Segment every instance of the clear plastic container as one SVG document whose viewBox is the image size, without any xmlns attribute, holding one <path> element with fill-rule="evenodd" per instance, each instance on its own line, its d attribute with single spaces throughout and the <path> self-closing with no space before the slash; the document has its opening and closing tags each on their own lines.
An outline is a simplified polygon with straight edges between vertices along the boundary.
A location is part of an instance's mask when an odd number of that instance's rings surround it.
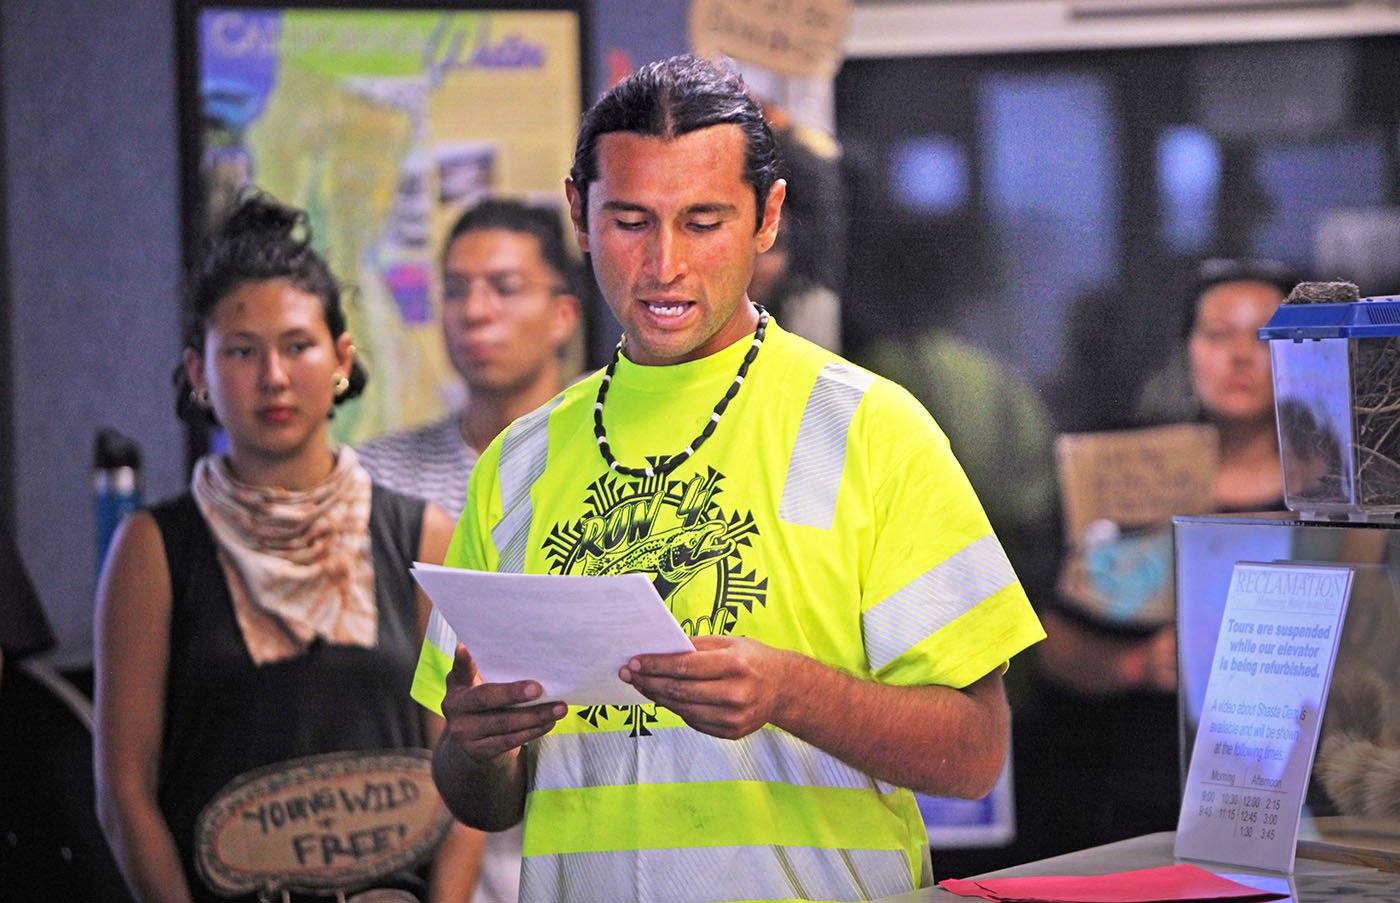
<svg viewBox="0 0 1400 903">
<path fill-rule="evenodd" d="M 1346 303 L 1285 304 L 1258 333 L 1270 343 L 1275 400 L 1287 506 L 1303 518 L 1333 520 L 1400 520 L 1400 296 L 1383 296 Z"/>
</svg>

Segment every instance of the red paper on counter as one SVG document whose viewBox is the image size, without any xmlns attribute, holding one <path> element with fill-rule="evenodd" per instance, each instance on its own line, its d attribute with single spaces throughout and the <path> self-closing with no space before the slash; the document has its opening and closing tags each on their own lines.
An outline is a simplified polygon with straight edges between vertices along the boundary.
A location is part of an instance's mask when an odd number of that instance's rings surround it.
<svg viewBox="0 0 1400 903">
<path fill-rule="evenodd" d="M 999 903 L 1171 903 L 1175 901 L 1263 901 L 1286 898 L 1287 894 L 1265 891 L 1221 877 L 1197 866 L 1184 864 L 1094 876 L 1053 876 L 991 879 L 945 879 L 939 886 L 959 896 L 978 897 Z"/>
</svg>

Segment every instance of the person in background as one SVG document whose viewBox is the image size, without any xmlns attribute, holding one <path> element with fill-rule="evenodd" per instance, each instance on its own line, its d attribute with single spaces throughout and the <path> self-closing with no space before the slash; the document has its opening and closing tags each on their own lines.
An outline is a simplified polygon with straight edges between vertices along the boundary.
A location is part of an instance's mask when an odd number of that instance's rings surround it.
<svg viewBox="0 0 1400 903">
<path fill-rule="evenodd" d="M 254 193 L 241 200 L 211 238 L 190 280 L 183 359 L 176 372 L 177 411 L 188 420 L 225 429 L 229 451 L 196 461 L 189 492 L 130 515 L 118 530 L 101 576 L 97 595 L 95 767 L 100 821 L 130 888 L 140 901 L 220 900 L 195 870 L 195 822 L 202 807 L 233 779 L 250 771 L 310 754 L 425 747 L 436 738 L 441 722 L 416 710 L 407 696 L 427 611 L 408 573 L 412 560 L 441 561 L 452 523 L 441 509 L 373 484 L 352 448 L 331 446 L 326 428 L 335 406 L 360 393 L 367 377 L 356 361 L 335 278 L 311 245 L 305 214 Z M 465 899 L 474 880 L 481 836 L 455 830 L 438 853 L 433 899 Z M 381 883 L 428 898 L 422 875 L 405 871 Z"/>
<path fill-rule="evenodd" d="M 1283 509 L 1283 489 L 1268 342 L 1258 339 L 1258 329 L 1265 325 L 1299 279 L 1289 266 L 1274 260 L 1210 258 L 1200 265 L 1193 302 L 1187 306 L 1185 351 L 1147 382 L 1139 401 L 1137 419 L 1144 424 L 1200 420 L 1215 425 L 1220 437 L 1219 458 L 1214 490 L 1217 507 L 1221 512 Z"/>
<path fill-rule="evenodd" d="M 1275 416 L 1269 346 L 1257 337 L 1297 279 L 1284 264 L 1267 260 L 1229 260 L 1213 258 L 1202 263 L 1186 313 L 1183 350 L 1146 381 L 1134 419 L 1141 426 L 1196 420 L 1214 425 L 1219 437 L 1219 459 L 1213 482 L 1214 508 L 1221 512 L 1283 509 L 1283 481 Z M 1144 687 L 1172 694 L 1176 686 L 1174 630 L 1169 624 L 1147 635 L 1124 635 L 1089 656 L 1083 646 L 1087 638 L 1070 639 L 1089 629 L 1088 618 L 1080 617 L 1077 626 L 1067 623 L 1035 651 L 1038 661 L 1052 661 L 1050 671 L 1059 678 L 1097 695 Z M 1100 633 L 1112 630 L 1112 624 L 1100 624 Z"/>
<path fill-rule="evenodd" d="M 492 198 L 466 211 L 447 232 L 442 259 L 442 329 L 449 360 L 467 388 L 467 405 L 434 423 L 373 438 L 358 448 L 361 462 L 376 480 L 399 491 L 434 501 L 455 519 L 462 511 L 471 470 L 478 456 L 506 425 L 550 400 L 564 385 L 563 350 L 580 324 L 581 308 L 576 269 L 565 244 L 562 222 L 554 212 L 510 199 Z"/>
<path fill-rule="evenodd" d="M 645 67 L 616 86 L 584 115 L 567 190 L 575 233 L 624 336 L 610 364 L 508 428 L 480 457 L 447 564 L 457 567 L 543 574 L 646 573 L 697 648 L 681 655 L 635 655 L 617 674 L 650 701 L 647 705 L 574 707 L 540 701 L 540 682 L 486 683 L 450 626 L 434 612 L 414 686 L 414 697 L 449 719 L 435 758 L 434 778 L 455 815 L 487 830 L 525 821 L 521 900 L 868 899 L 931 884 L 926 833 L 909 788 L 970 798 L 988 793 L 1004 760 L 1008 715 L 1001 675 L 1010 657 L 1041 638 L 1040 626 L 966 479 L 934 422 L 906 391 L 784 330 L 746 295 L 756 257 L 773 243 L 785 197 L 770 130 L 737 74 L 693 57 L 678 57 Z"/>
<path fill-rule="evenodd" d="M 468 406 L 436 423 L 375 438 L 359 447 L 361 462 L 378 483 L 441 505 L 455 520 L 462 513 L 469 475 L 481 451 L 513 420 L 543 405 L 563 387 L 562 351 L 579 324 L 581 303 L 577 293 L 575 267 L 566 249 L 561 219 L 552 212 L 508 199 L 489 199 L 464 213 L 449 231 L 442 260 L 442 327 L 449 358 L 468 389 Z M 510 903 L 518 898 L 521 834 L 519 827 L 487 834 L 481 876 L 473 903 Z"/>
<path fill-rule="evenodd" d="M 840 300 L 833 290 L 795 270 L 791 245 L 794 239 L 789 221 L 785 217 L 772 247 L 756 259 L 754 276 L 749 285 L 749 296 L 754 303 L 762 305 L 785 323 L 791 324 L 791 331 L 831 351 L 838 351 L 840 346 Z"/>
<path fill-rule="evenodd" d="M 1129 623 L 1111 616 L 1122 600 L 1106 599 L 1099 610 L 1089 610 L 1060 593 L 1042 613 L 1048 637 L 1032 651 L 1033 694 L 1014 720 L 1018 829 L 1015 861 L 1036 859 L 1176 826 L 1180 776 L 1177 746 L 1177 652 L 1175 626 L 1169 615 L 1155 623 Z M 1219 465 L 1214 478 L 1214 506 L 1218 512 L 1283 509 L 1283 481 L 1275 421 L 1269 347 L 1257 336 L 1296 281 L 1287 266 L 1265 260 L 1211 260 L 1201 265 L 1185 320 L 1185 344 L 1178 357 L 1146 381 L 1136 418 L 1140 426 L 1200 420 L 1214 425 L 1219 435 Z M 1095 551 L 1104 561 L 1142 554 L 1141 537 L 1126 533 Z M 1169 583 L 1173 566 L 1169 533 L 1164 542 L 1154 545 L 1155 566 L 1140 561 L 1136 574 L 1154 573 Z"/>
</svg>

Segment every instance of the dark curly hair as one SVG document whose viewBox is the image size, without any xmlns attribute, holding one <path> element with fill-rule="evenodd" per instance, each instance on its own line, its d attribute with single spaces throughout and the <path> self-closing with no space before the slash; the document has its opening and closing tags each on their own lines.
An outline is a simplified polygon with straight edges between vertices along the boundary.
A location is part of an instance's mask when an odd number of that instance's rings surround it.
<svg viewBox="0 0 1400 903">
<path fill-rule="evenodd" d="M 597 177 L 596 143 L 599 136 L 611 132 L 629 132 L 650 137 L 673 138 L 715 125 L 732 124 L 740 126 L 745 138 L 744 181 L 752 185 L 756 200 L 756 230 L 762 227 L 766 201 L 780 169 L 774 137 L 757 102 L 750 96 L 740 75 L 729 66 L 682 54 L 641 68 L 599 99 L 582 118 L 570 176 L 582 200 L 585 227 L 589 184 Z"/>
<path fill-rule="evenodd" d="M 183 347 L 202 355 L 208 323 L 218 303 L 246 283 L 285 278 L 298 289 L 321 299 L 324 317 L 333 339 L 338 339 L 347 329 L 340 286 L 323 257 L 312 248 L 310 229 L 306 212 L 281 204 L 258 190 L 242 195 L 215 230 L 208 236 L 187 279 L 183 323 Z M 190 423 L 218 424 L 212 410 L 195 402 L 192 385 L 183 365 L 177 365 L 173 375 L 177 416 Z M 357 358 L 352 362 L 348 388 L 336 396 L 336 405 L 360 395 L 369 377 Z"/>
</svg>

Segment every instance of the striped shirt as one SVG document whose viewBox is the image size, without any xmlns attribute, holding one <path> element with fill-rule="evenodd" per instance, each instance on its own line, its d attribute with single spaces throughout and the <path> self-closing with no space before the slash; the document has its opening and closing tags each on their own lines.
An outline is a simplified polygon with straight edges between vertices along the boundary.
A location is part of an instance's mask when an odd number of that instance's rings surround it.
<svg viewBox="0 0 1400 903">
<path fill-rule="evenodd" d="M 456 520 L 463 509 L 468 481 L 479 454 L 463 440 L 459 426 L 460 414 L 454 413 L 444 419 L 421 427 L 394 432 L 372 439 L 357 449 L 361 462 L 377 483 L 433 502 L 443 508 Z M 522 837 L 520 825 L 506 831 L 487 834 L 479 884 L 472 899 L 473 903 L 517 903 Z"/>
<path fill-rule="evenodd" d="M 464 507 L 468 480 L 479 455 L 463 439 L 459 426 L 460 414 L 454 413 L 444 419 L 421 427 L 394 432 L 370 440 L 357 448 L 361 462 L 376 483 L 436 503 L 456 520 Z"/>
</svg>

